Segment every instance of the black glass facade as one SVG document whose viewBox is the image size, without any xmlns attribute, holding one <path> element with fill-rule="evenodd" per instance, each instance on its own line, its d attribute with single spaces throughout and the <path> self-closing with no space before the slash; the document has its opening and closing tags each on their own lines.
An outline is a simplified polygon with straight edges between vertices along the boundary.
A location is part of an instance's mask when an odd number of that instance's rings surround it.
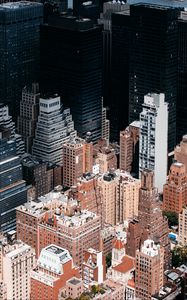
<svg viewBox="0 0 187 300">
<path fill-rule="evenodd" d="M 181 141 L 183 135 L 187 134 L 187 14 L 185 11 L 184 17 L 181 17 L 178 24 L 178 63 L 178 81 L 177 100 L 177 142 Z"/>
<path fill-rule="evenodd" d="M 76 129 L 80 137 L 86 138 L 86 132 L 92 132 L 93 142 L 101 137 L 102 98 L 102 32 L 100 27 L 94 26 L 92 21 L 88 19 L 81 19 L 79 20 L 72 16 L 67 17 L 51 18 L 49 25 L 41 25 L 41 83 L 43 91 L 47 92 L 60 94 L 63 103 L 66 107 L 70 107 Z"/>
<path fill-rule="evenodd" d="M 119 141 L 119 131 L 125 129 L 128 125 L 129 103 L 129 23 L 130 17 L 124 11 L 119 13 L 114 13 L 112 16 L 112 45 L 111 68 L 111 80 L 109 101 L 110 113 L 110 137 L 111 141 Z"/>
<path fill-rule="evenodd" d="M 178 8 L 172 8 L 155 5 L 137 5 L 139 4 L 130 6 L 130 17 L 131 21 L 130 26 L 130 54 L 129 77 L 129 121 L 131 122 L 137 119 L 142 109 L 142 105 L 144 97 L 147 93 L 154 92 L 158 93 L 163 92 L 165 95 L 165 100 L 169 105 L 168 143 L 168 147 L 169 151 L 172 151 L 176 143 L 176 110 L 177 88 L 177 38 L 178 26 L 177 19 L 180 12 Z"/>
<path fill-rule="evenodd" d="M 111 130 L 111 140 L 119 140 L 119 131 L 132 122 L 139 119 L 139 115 L 142 110 L 142 104 L 144 100 L 144 94 L 155 92 L 165 94 L 165 99 L 169 104 L 169 118 L 168 147 L 169 151 L 173 150 L 176 143 L 176 111 L 177 89 L 177 74 L 178 52 L 177 47 L 178 17 L 182 8 L 153 4 L 135 4 L 130 6 L 130 12 L 114 13 L 112 19 L 112 59 L 111 82 L 110 114 Z"/>
<path fill-rule="evenodd" d="M 2 102 L 9 105 L 10 113 L 15 120 L 19 112 L 19 102 L 21 98 L 21 93 L 24 86 L 30 84 L 34 81 L 38 81 L 39 79 L 40 37 L 40 25 L 43 19 L 43 5 L 39 3 L 34 3 L 24 1 L 26 2 L 7 3 L 0 5 L 0 102 Z"/>
<path fill-rule="evenodd" d="M 16 215 L 15 208 L 20 205 L 27 201 L 27 190 L 25 181 L 22 180 L 22 167 L 20 163 L 20 160 L 18 156 L 16 156 L 16 146 L 15 142 L 11 140 L 9 142 L 5 139 L 0 139 L 0 231 L 7 231 L 15 229 Z"/>
</svg>

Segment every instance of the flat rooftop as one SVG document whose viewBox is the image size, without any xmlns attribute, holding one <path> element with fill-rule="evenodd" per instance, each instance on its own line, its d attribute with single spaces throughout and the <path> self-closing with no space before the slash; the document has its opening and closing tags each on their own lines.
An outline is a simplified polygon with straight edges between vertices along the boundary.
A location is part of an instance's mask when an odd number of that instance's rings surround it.
<svg viewBox="0 0 187 300">
<path fill-rule="evenodd" d="M 1 10 L 3 9 L 12 10 L 22 8 L 37 6 L 38 4 L 38 6 L 42 6 L 42 4 L 40 3 L 35 2 L 23 1 L 19 1 L 17 2 L 12 2 L 4 3 L 0 4 L 0 8 Z"/>
<path fill-rule="evenodd" d="M 68 284 L 69 283 L 73 285 L 76 285 L 81 283 L 81 280 L 75 277 L 71 278 L 73 279 L 68 280 Z"/>
<path fill-rule="evenodd" d="M 55 245 L 50 245 L 50 246 L 46 248 L 46 251 L 50 252 L 54 254 L 59 255 L 65 252 L 65 249 L 62 248 Z"/>
<path fill-rule="evenodd" d="M 151 5 L 152 7 L 156 6 L 162 8 L 166 7 L 167 8 L 183 8 L 187 7 L 187 0 L 155 0 L 147 0 L 143 1 L 139 0 L 127 0 L 127 3 L 131 5 L 132 4 L 136 4 L 147 5 L 147 6 Z"/>
</svg>

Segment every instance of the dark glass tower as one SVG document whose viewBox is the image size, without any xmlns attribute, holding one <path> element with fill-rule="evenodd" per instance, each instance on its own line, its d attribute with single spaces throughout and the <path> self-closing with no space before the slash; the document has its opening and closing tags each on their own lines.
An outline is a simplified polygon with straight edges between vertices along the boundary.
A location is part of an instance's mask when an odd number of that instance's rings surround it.
<svg viewBox="0 0 187 300">
<path fill-rule="evenodd" d="M 169 105 L 168 147 L 169 151 L 173 150 L 176 143 L 176 109 L 177 87 L 177 38 L 178 26 L 177 19 L 180 12 L 178 8 L 167 7 L 156 5 L 140 4 L 130 6 L 130 17 L 131 21 L 130 28 L 130 54 L 129 77 L 129 121 L 131 122 L 139 118 L 139 113 L 141 112 L 144 95 L 151 92 L 161 93 L 162 91 L 165 95 L 165 100 Z"/>
<path fill-rule="evenodd" d="M 181 141 L 183 135 L 187 134 L 187 12 L 182 12 L 178 24 L 178 60 L 179 64 L 178 65 L 178 81 L 177 100 L 177 142 Z"/>
<path fill-rule="evenodd" d="M 22 180 L 22 167 L 20 163 L 20 158 L 16 154 L 16 146 L 15 141 L 11 140 L 9 141 L 0 138 L 0 231 L 8 231 L 14 229 L 16 225 L 16 215 L 15 208 L 20 205 L 24 204 L 27 200 L 27 189 L 26 184 L 24 180 Z"/>
<path fill-rule="evenodd" d="M 123 130 L 125 126 L 134 121 L 139 119 L 139 115 L 142 109 L 142 105 L 144 96 L 149 93 L 165 93 L 165 98 L 169 105 L 169 132 L 168 147 L 170 152 L 176 144 L 176 110 L 177 88 L 177 40 L 178 24 L 177 20 L 182 8 L 177 7 L 178 3 L 174 5 L 168 1 L 158 5 L 155 0 L 153 4 L 138 4 L 130 5 L 130 12 L 125 11 L 120 13 L 113 14 L 112 19 L 112 59 L 111 82 L 110 114 L 111 128 L 111 140 L 119 140 L 119 130 Z"/>
<path fill-rule="evenodd" d="M 124 129 L 128 126 L 129 102 L 129 33 L 129 22 L 130 20 L 128 7 L 125 11 L 112 14 L 112 46 L 111 69 L 111 80 L 109 101 L 110 113 L 110 137 L 111 141 L 119 141 L 120 136 L 119 132 Z"/>
<path fill-rule="evenodd" d="M 41 84 L 44 92 L 59 93 L 65 106 L 70 107 L 76 129 L 80 137 L 86 138 L 86 132 L 92 132 L 93 142 L 101 137 L 102 100 L 102 35 L 101 28 L 93 25 L 92 21 L 88 19 L 78 19 L 73 16 L 67 16 L 63 17 L 51 17 L 48 25 L 41 25 Z"/>
<path fill-rule="evenodd" d="M 19 102 L 21 98 L 22 89 L 26 85 L 38 80 L 39 78 L 39 63 L 40 53 L 39 49 L 40 31 L 40 24 L 42 23 L 43 15 L 43 5 L 39 3 L 30 2 L 22 1 L 24 2 L 5 3 L 0 5 L 0 101 L 9 106 L 10 111 L 10 115 L 12 115 L 15 120 L 19 112 Z"/>
</svg>

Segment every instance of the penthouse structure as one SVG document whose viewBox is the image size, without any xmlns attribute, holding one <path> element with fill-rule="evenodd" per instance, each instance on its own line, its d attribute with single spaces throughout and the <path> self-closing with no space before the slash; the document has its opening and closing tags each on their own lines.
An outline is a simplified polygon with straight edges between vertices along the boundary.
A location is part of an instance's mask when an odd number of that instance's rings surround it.
<svg viewBox="0 0 187 300">
<path fill-rule="evenodd" d="M 32 268 L 35 267 L 35 252 L 33 248 L 19 240 L 13 240 L 12 235 L 16 233 L 12 231 L 9 233 L 8 238 L 2 237 L 0 241 L 0 266 L 1 264 L 0 277 L 4 285 L 4 290 L 6 290 L 6 298 L 1 299 L 30 299 L 30 276 Z"/>
<path fill-rule="evenodd" d="M 84 251 L 90 248 L 95 248 L 93 249 L 99 250 L 99 240 L 101 225 L 101 217 L 91 212 L 86 210 L 81 210 L 83 211 L 75 213 L 71 216 L 64 216 L 64 214 L 52 214 L 50 211 L 46 213 L 44 217 L 38 226 L 39 246 L 40 251 L 45 247 L 52 241 L 58 246 L 62 246 L 67 249 L 70 253 L 72 257 L 75 264 L 81 269 L 84 256 Z"/>
<path fill-rule="evenodd" d="M 45 160 L 49 162 L 57 163 L 62 164 L 63 160 L 62 150 L 63 148 L 63 144 L 69 141 L 70 137 L 76 137 L 76 132 L 74 129 L 74 122 L 72 121 L 72 117 L 70 113 L 70 109 L 66 109 L 61 113 L 61 108 L 60 97 L 55 96 L 52 98 L 45 98 L 47 99 L 40 98 L 39 103 L 39 112 L 38 121 L 36 126 L 35 137 L 33 143 L 32 153 L 36 158 Z"/>
<path fill-rule="evenodd" d="M 39 245 L 38 227 L 40 222 L 44 219 L 47 211 L 52 211 L 50 212 L 58 214 L 63 212 L 64 214 L 69 215 L 73 214 L 77 206 L 77 201 L 67 197 L 60 192 L 53 191 L 43 196 L 38 198 L 37 201 L 31 201 L 21 206 L 17 207 L 16 214 L 17 238 L 25 242 L 29 245 L 35 249 L 38 258 L 40 252 Z"/>
<path fill-rule="evenodd" d="M 59 300 L 60 292 L 66 284 L 66 281 L 73 277 L 79 277 L 79 272 L 78 268 L 74 267 L 73 261 L 68 250 L 57 246 L 52 244 L 42 250 L 37 263 L 37 267 L 32 271 L 31 276 L 31 300 L 35 300 L 36 299 L 40 300 L 45 299 L 50 300 L 48 299 Z"/>
</svg>

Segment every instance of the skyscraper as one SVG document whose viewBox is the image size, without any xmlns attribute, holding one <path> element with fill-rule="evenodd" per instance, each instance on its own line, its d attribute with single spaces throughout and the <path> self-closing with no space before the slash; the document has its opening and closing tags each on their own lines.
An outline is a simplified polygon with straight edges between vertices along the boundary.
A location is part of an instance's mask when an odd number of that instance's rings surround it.
<svg viewBox="0 0 187 300">
<path fill-rule="evenodd" d="M 177 19 L 179 15 L 179 9 L 175 7 L 155 4 L 137 4 L 130 6 L 130 17 L 131 21 L 130 26 L 130 32 L 131 36 L 130 43 L 129 84 L 129 120 L 133 121 L 138 118 L 145 95 L 149 93 L 165 93 L 165 100 L 168 104 L 169 115 L 168 136 L 168 147 L 169 151 L 172 151 L 176 142 L 176 110 L 177 88 L 177 23 Z"/>
<path fill-rule="evenodd" d="M 33 141 L 35 134 L 36 123 L 38 118 L 39 110 L 39 102 L 40 94 L 38 90 L 38 84 L 34 83 L 33 83 L 31 88 L 25 87 L 22 92 L 22 98 L 20 102 L 20 114 L 18 117 L 18 131 L 21 135 L 24 141 L 25 145 L 25 151 L 28 153 L 32 153 L 32 147 Z"/>
<path fill-rule="evenodd" d="M 64 17 L 51 17 L 48 24 L 41 26 L 41 81 L 43 89 L 54 93 L 59 93 L 65 106 L 70 107 L 73 118 L 78 135 L 82 138 L 86 137 L 87 132 L 91 132 L 93 141 L 98 140 L 101 136 L 102 110 L 102 35 L 101 28 L 94 25 L 92 21 L 88 19 L 83 19 L 72 16 L 66 16 Z"/>
<path fill-rule="evenodd" d="M 146 4 L 142 4 L 138 3 L 130 6 L 130 11 L 127 10 L 120 13 L 113 14 L 112 21 L 113 30 L 112 39 L 112 49 L 114 65 L 112 68 L 111 83 L 111 99 L 110 103 L 111 119 L 111 139 L 119 140 L 119 131 L 126 128 L 128 124 L 138 119 L 142 109 L 142 105 L 145 95 L 149 93 L 165 93 L 165 100 L 169 106 L 169 122 L 168 143 L 169 151 L 172 151 L 175 145 L 176 131 L 176 109 L 177 87 L 177 19 L 179 15 L 179 6 L 184 5 L 179 3 L 170 3 L 171 1 L 160 3 L 156 0 Z"/>
<path fill-rule="evenodd" d="M 163 285 L 163 280 L 164 274 L 163 270 L 164 260 L 164 253 L 163 248 L 155 244 L 153 240 L 147 239 L 141 247 L 141 251 L 137 250 L 136 255 L 136 267 L 135 288 L 135 292 L 137 299 L 150 300 L 152 295 L 158 292 Z"/>
<path fill-rule="evenodd" d="M 135 255 L 134 249 L 140 249 L 140 247 L 146 239 L 153 239 L 156 243 L 160 243 L 160 244 L 164 249 L 164 265 L 165 271 L 170 265 L 170 245 L 168 237 L 169 228 L 167 218 L 162 215 L 161 204 L 159 200 L 158 192 L 154 185 L 154 175 L 153 171 L 149 170 L 143 170 L 141 176 L 141 187 L 139 191 L 139 203 L 138 220 L 134 220 L 130 223 L 127 234 L 127 244 L 126 249 L 128 255 Z"/>
<path fill-rule="evenodd" d="M 178 23 L 178 79 L 177 84 L 178 82 L 177 99 L 177 141 L 178 143 L 181 139 L 183 135 L 187 134 L 187 124 L 186 120 L 187 112 L 187 105 L 186 101 L 187 95 L 187 58 L 186 54 L 187 50 L 187 12 L 185 11 L 186 12 L 181 12 L 181 14 Z"/>
<path fill-rule="evenodd" d="M 61 106 L 60 97 L 54 96 L 54 97 L 45 99 L 41 98 L 39 101 L 39 112 L 38 121 L 36 126 L 35 139 L 34 137 L 32 152 L 34 156 L 39 159 L 45 160 L 48 162 L 50 162 L 62 164 L 63 158 L 62 151 L 64 143 L 68 141 L 71 137 L 76 137 L 76 132 L 74 129 L 74 122 L 72 121 L 72 117 L 69 109 L 65 109 L 62 113 L 61 110 Z"/>
<path fill-rule="evenodd" d="M 11 115 L 16 119 L 19 112 L 19 102 L 21 98 L 21 93 L 24 86 L 38 80 L 39 78 L 39 69 L 40 47 L 40 25 L 43 20 L 43 6 L 41 3 L 37 3 L 24 1 L 19 1 L 21 2 L 6 3 L 0 5 L 0 38 L 2 47 L 0 49 L 0 79 L 1 83 L 0 88 L 0 101 L 9 105 Z"/>
<path fill-rule="evenodd" d="M 138 120 L 138 116 L 133 116 L 133 119 L 128 120 L 129 110 L 129 56 L 131 51 L 129 46 L 130 38 L 130 26 L 129 7 L 127 4 L 123 5 L 117 3 L 116 5 L 120 5 L 123 10 L 126 6 L 126 10 L 112 15 L 112 44 L 111 49 L 112 53 L 111 62 L 110 84 L 109 88 L 110 92 L 109 98 L 110 118 L 110 129 L 111 141 L 119 141 L 119 134 L 120 130 L 124 130 L 128 125 L 132 121 Z"/>
<path fill-rule="evenodd" d="M 119 58 L 119 52 L 114 52 L 114 48 L 112 54 L 112 33 L 115 29 L 115 25 L 112 26 L 112 14 L 115 12 L 123 11 L 129 7 L 129 4 L 126 3 L 122 1 L 106 1 L 103 5 L 103 11 L 100 15 L 100 19 L 98 19 L 98 23 L 103 25 L 103 65 L 104 63 L 103 70 L 103 93 L 104 105 L 108 107 L 109 103 L 110 93 L 114 87 L 113 85 L 111 90 L 110 87 L 110 80 L 111 76 L 115 76 L 113 72 L 111 74 L 111 61 L 115 63 L 116 64 L 117 63 L 117 59 L 116 55 L 118 54 L 118 61 L 119 65 L 115 66 L 117 70 L 117 67 L 119 72 L 120 63 L 124 62 Z M 122 37 L 119 32 L 121 31 L 120 27 L 117 28 L 118 34 L 121 38 Z M 112 95 L 114 95 L 116 91 L 117 92 L 117 88 L 116 86 L 116 90 Z M 115 35 L 114 34 L 113 39 L 115 39 Z M 118 88 L 121 87 L 119 83 Z M 117 84 L 117 79 L 115 83 Z M 121 56 L 122 52 L 120 52 Z"/>
<path fill-rule="evenodd" d="M 152 238 L 155 242 L 159 242 L 164 249 L 164 259 L 165 269 L 170 266 L 170 246 L 168 236 L 169 229 L 168 224 L 167 218 L 163 216 L 161 211 L 157 188 L 155 188 L 154 183 L 154 175 L 153 171 L 147 170 L 143 170 L 141 176 L 141 185 L 139 197 L 139 221 L 142 233 L 141 234 L 141 245 L 148 238 Z"/>
<path fill-rule="evenodd" d="M 4 139 L 0 139 L 0 231 L 8 231 L 15 228 L 16 214 L 15 208 L 19 205 L 24 204 L 27 200 L 27 189 L 26 184 L 24 180 L 22 180 L 22 168 L 20 162 L 19 156 L 16 156 L 16 146 L 13 140 L 8 141 Z"/>
<path fill-rule="evenodd" d="M 144 169 L 149 169 L 154 171 L 155 185 L 158 189 L 159 193 L 163 191 L 163 186 L 166 182 L 167 170 L 167 153 L 168 121 L 168 106 L 166 102 L 164 102 L 164 94 L 149 94 L 144 97 L 144 104 L 142 105 L 143 109 L 140 115 L 140 133 L 139 156 L 139 174 Z"/>
</svg>

